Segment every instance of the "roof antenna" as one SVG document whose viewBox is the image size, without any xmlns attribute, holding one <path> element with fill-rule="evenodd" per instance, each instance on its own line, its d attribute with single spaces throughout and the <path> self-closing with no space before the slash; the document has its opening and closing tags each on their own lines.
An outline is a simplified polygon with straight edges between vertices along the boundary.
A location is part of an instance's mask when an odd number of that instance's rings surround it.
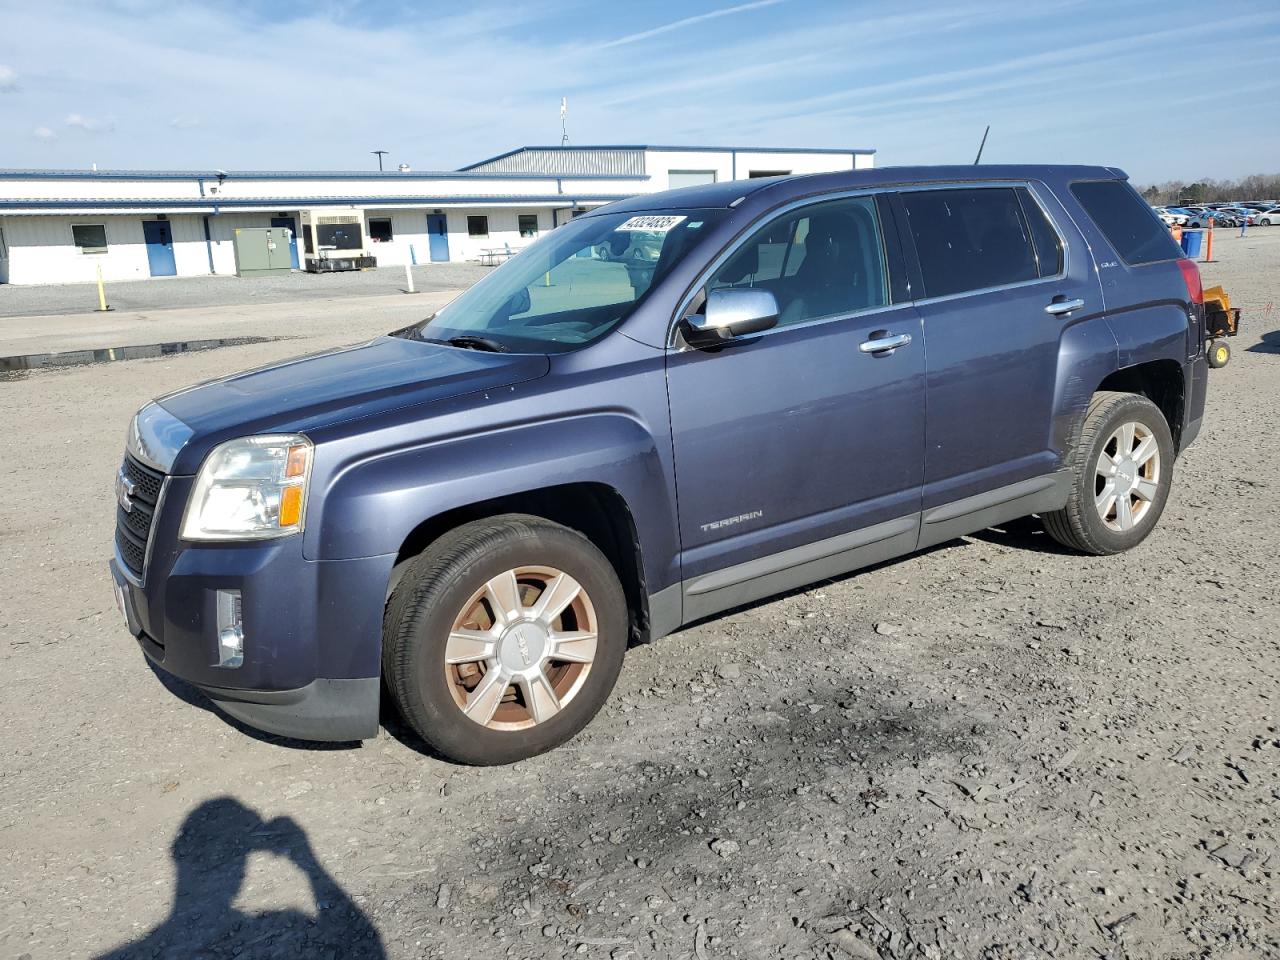
<svg viewBox="0 0 1280 960">
<path fill-rule="evenodd" d="M 562 148 L 568 145 L 569 140 L 567 132 L 567 98 L 562 96 L 560 108 L 560 117 L 562 125 L 562 136 L 560 145 Z"/>
<path fill-rule="evenodd" d="M 988 124 L 984 132 L 977 155 L 974 162 L 974 165 L 978 165 L 990 130 L 990 125 Z"/>
</svg>

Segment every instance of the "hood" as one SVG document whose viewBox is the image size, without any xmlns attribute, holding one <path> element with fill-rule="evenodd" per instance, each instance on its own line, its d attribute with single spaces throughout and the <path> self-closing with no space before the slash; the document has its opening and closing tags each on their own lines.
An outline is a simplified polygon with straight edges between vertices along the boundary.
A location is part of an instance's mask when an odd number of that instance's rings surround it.
<svg viewBox="0 0 1280 960">
<path fill-rule="evenodd" d="M 298 432 L 394 409 L 534 379 L 549 371 L 549 359 L 542 355 L 490 353 L 386 336 L 362 345 L 306 356 L 211 381 L 162 397 L 157 402 L 193 432 L 174 467 L 175 473 L 190 472 L 213 444 L 233 437 L 269 432 Z"/>
</svg>

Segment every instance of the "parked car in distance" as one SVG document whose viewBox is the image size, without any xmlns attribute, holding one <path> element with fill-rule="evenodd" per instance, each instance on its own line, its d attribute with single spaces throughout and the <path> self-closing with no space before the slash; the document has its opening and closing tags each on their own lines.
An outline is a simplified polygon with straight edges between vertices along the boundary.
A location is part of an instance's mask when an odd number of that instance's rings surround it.
<svg viewBox="0 0 1280 960">
<path fill-rule="evenodd" d="M 1258 212 L 1249 208 L 1229 206 L 1223 208 L 1219 208 L 1219 212 L 1224 213 L 1232 217 L 1235 221 L 1233 225 L 1237 226 L 1242 222 L 1252 225 Z"/>
<path fill-rule="evenodd" d="M 1205 208 L 1187 208 L 1190 215 L 1187 226 L 1191 228 L 1208 228 L 1212 219 L 1213 225 L 1222 227 L 1236 226 L 1236 217 L 1227 211 Z"/>
<path fill-rule="evenodd" d="M 1179 225 L 1185 225 L 1188 220 L 1188 216 L 1175 208 L 1161 207 L 1153 208 L 1162 221 L 1168 226 Z"/>
<path fill-rule="evenodd" d="M 1111 555 L 1137 547 L 1156 527 L 1173 483 L 1175 460 L 1200 432 L 1208 383 L 1201 277 L 1123 173 L 1109 167 L 964 165 L 870 170 L 711 184 L 610 203 L 551 231 L 426 320 L 369 342 L 238 374 L 158 398 L 132 419 L 117 480 L 116 535 L 110 570 L 126 626 L 154 667 L 194 684 L 228 714 L 260 729 L 302 739 L 354 741 L 378 734 L 380 690 L 433 751 L 466 764 L 510 763 L 561 744 L 584 728 L 609 697 L 629 647 L 732 608 L 1036 513 L 1053 539 L 1080 554 Z"/>
<path fill-rule="evenodd" d="M 1265 226 L 1280 225 L 1280 205 L 1259 213 L 1257 222 L 1261 225 Z"/>
</svg>

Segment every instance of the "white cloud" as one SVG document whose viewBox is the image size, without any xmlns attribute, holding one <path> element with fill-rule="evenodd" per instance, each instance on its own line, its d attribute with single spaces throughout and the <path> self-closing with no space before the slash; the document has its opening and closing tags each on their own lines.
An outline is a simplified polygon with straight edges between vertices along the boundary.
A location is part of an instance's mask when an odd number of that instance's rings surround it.
<svg viewBox="0 0 1280 960">
<path fill-rule="evenodd" d="M 86 116 L 79 113 L 72 113 L 67 115 L 64 122 L 67 127 L 78 129 L 90 133 L 104 133 L 113 131 L 115 127 L 115 121 L 113 117 L 108 117 L 100 119 Z"/>
<path fill-rule="evenodd" d="M 35 139 L 46 142 L 56 140 L 57 136 L 56 132 L 48 126 L 38 126 L 33 130 L 32 135 Z"/>
<path fill-rule="evenodd" d="M 199 126 L 201 122 L 199 118 L 188 115 L 178 115 L 169 120 L 169 126 L 176 129 L 186 129 Z"/>
<path fill-rule="evenodd" d="M 6 65 L 0 64 L 0 93 L 5 92 L 13 92 L 18 90 L 18 75 L 14 69 Z"/>
</svg>

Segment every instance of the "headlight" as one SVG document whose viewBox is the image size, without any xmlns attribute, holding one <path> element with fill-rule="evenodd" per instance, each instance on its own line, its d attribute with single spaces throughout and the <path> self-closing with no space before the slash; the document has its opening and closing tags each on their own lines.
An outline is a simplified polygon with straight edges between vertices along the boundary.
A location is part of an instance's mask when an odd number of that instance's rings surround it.
<svg viewBox="0 0 1280 960">
<path fill-rule="evenodd" d="M 263 435 L 228 441 L 215 448 L 204 461 L 185 511 L 181 537 L 187 540 L 246 540 L 276 538 L 302 531 L 313 448 L 312 442 L 300 435 Z"/>
</svg>

